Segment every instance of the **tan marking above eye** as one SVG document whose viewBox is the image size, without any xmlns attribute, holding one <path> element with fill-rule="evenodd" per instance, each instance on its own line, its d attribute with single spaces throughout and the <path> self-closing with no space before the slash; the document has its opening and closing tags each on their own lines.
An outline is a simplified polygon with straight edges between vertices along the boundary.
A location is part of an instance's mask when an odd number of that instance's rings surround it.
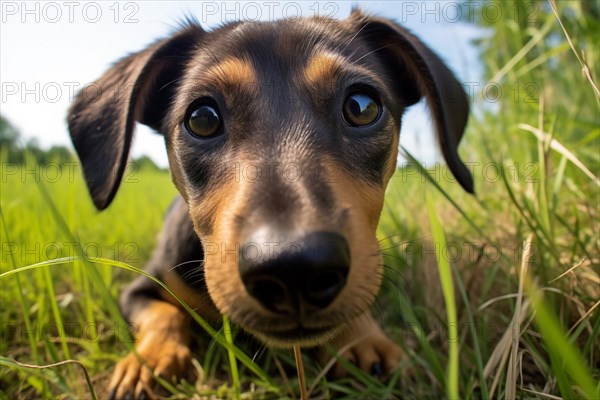
<svg viewBox="0 0 600 400">
<path fill-rule="evenodd" d="M 247 60 L 236 58 L 229 58 L 211 67 L 207 72 L 208 79 L 213 79 L 218 83 L 224 85 L 240 85 L 238 86 L 250 85 L 256 82 L 256 76 L 255 71 L 251 63 Z"/>
<path fill-rule="evenodd" d="M 319 52 L 311 56 L 303 72 L 304 78 L 310 85 L 325 84 L 329 85 L 333 84 L 342 66 L 342 57 L 335 54 L 323 52 Z"/>
</svg>

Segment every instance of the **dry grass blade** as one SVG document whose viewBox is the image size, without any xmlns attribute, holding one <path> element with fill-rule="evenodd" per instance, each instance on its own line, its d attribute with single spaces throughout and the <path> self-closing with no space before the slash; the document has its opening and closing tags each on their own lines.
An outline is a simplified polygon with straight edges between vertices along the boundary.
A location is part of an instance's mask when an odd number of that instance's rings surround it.
<svg viewBox="0 0 600 400">
<path fill-rule="evenodd" d="M 599 300 L 583 315 L 573 324 L 569 330 L 568 329 L 567 335 L 571 335 L 578 325 L 588 318 L 588 317 L 592 315 L 593 311 L 600 305 L 600 300 Z"/>
<path fill-rule="evenodd" d="M 293 346 L 296 365 L 299 381 L 300 392 L 301 396 L 301 400 L 308 400 L 305 378 L 304 369 L 302 359 L 300 346 Z"/>
<path fill-rule="evenodd" d="M 518 127 L 532 133 L 540 140 L 544 141 L 551 140 L 550 145 L 551 148 L 564 156 L 581 170 L 589 177 L 592 179 L 597 186 L 600 186 L 600 180 L 572 153 L 567 149 L 559 142 L 548 134 L 528 124 L 520 123 Z"/>
<path fill-rule="evenodd" d="M 277 355 L 273 354 L 272 356 L 273 362 L 277 369 L 278 370 L 283 382 L 282 386 L 286 387 L 290 395 L 293 400 L 296 400 L 296 398 L 294 390 L 288 379 L 287 375 L 283 366 Z"/>
<path fill-rule="evenodd" d="M 540 397 L 555 400 L 562 400 L 562 397 L 555 396 L 545 393 L 528 389 L 524 388 L 521 389 L 525 392 L 526 392 L 534 394 Z"/>
<path fill-rule="evenodd" d="M 516 381 L 516 370 L 517 366 L 516 357 L 518 350 L 518 344 L 521 332 L 520 328 L 527 314 L 530 304 L 528 300 L 523 301 L 522 299 L 524 276 L 525 271 L 524 266 L 530 262 L 532 254 L 532 235 L 530 234 L 525 243 L 524 252 L 522 259 L 522 263 L 518 293 L 516 294 L 517 302 L 514 315 L 508 328 L 503 335 L 494 349 L 484 369 L 484 375 L 487 379 L 495 369 L 496 373 L 490 389 L 490 397 L 492 397 L 501 375 L 504 367 L 510 355 L 510 359 L 508 375 L 512 373 L 514 378 L 513 383 Z M 508 385 L 508 376 L 507 379 L 507 399 L 509 394 Z"/>
<path fill-rule="evenodd" d="M 30 364 L 22 363 L 13 359 L 5 359 L 8 363 L 12 363 L 25 368 L 34 369 L 47 369 L 65 365 L 70 365 L 74 364 L 80 366 L 84 374 L 85 379 L 87 384 L 90 395 L 93 400 L 98 400 L 92 384 L 91 379 L 87 370 L 85 366 L 80 361 L 76 360 L 66 360 L 50 364 L 44 365 L 34 365 Z"/>
<path fill-rule="evenodd" d="M 583 259 L 573 266 L 555 278 L 548 282 L 548 284 L 551 284 L 559 280 L 568 274 L 573 271 L 581 265 L 582 265 L 585 260 L 585 258 L 583 258 Z"/>
<path fill-rule="evenodd" d="M 489 80 L 489 83 L 500 82 L 531 50 L 543 40 L 551 29 L 553 24 L 550 20 L 544 24 L 539 31 L 534 34 L 528 42 Z"/>
<path fill-rule="evenodd" d="M 520 324 L 525 314 L 526 310 L 523 306 L 523 298 L 524 282 L 527 272 L 527 268 L 533 253 L 533 235 L 531 232 L 526 240 L 521 265 L 519 276 L 519 283 L 515 311 L 513 318 L 513 324 L 511 324 L 512 336 L 512 345 L 508 367 L 506 378 L 506 385 L 505 398 L 508 400 L 516 400 L 516 395 L 517 373 L 519 344 L 521 333 Z"/>
<path fill-rule="evenodd" d="M 514 332 L 512 328 L 515 324 L 524 325 L 526 327 L 533 321 L 530 319 L 524 324 L 525 317 L 528 313 L 530 306 L 529 300 L 525 300 L 522 305 L 521 310 L 519 313 L 521 319 L 516 322 L 512 319 L 509 326 L 495 347 L 484 369 L 484 377 L 487 378 L 496 370 L 489 392 L 490 398 L 494 398 L 494 393 L 499 381 L 512 349 L 511 345 Z"/>
<path fill-rule="evenodd" d="M 600 98 L 600 90 L 594 81 L 591 75 L 590 70 L 586 62 L 581 58 L 574 45 L 570 36 L 566 30 L 559 15 L 555 0 L 549 0 L 552 10 L 556 17 L 560 25 L 571 48 L 576 56 L 582 67 L 582 71 L 584 75 L 590 83 L 596 95 L 596 96 Z"/>
</svg>

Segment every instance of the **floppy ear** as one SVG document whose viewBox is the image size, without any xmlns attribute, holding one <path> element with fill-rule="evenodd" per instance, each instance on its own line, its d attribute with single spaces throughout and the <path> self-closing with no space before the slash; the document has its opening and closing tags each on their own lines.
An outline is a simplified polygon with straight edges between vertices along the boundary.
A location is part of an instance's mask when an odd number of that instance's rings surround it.
<svg viewBox="0 0 600 400">
<path fill-rule="evenodd" d="M 438 140 L 444 157 L 455 178 L 467 192 L 474 193 L 473 179 L 465 164 L 460 159 L 457 150 L 458 144 L 463 134 L 467 122 L 469 107 L 467 97 L 462 86 L 438 56 L 411 33 L 390 20 L 367 16 L 355 10 L 348 19 L 354 25 L 358 35 L 366 40 L 375 55 L 384 62 L 390 74 L 396 81 L 396 86 L 407 105 L 412 105 L 425 97 L 434 121 Z"/>
<path fill-rule="evenodd" d="M 200 42 L 205 32 L 197 25 L 191 23 L 171 37 L 155 43 L 144 50 L 133 54 L 117 62 L 98 80 L 81 91 L 69 111 L 68 124 L 71 137 L 82 165 L 83 173 L 95 206 L 100 210 L 105 209 L 111 202 L 120 184 L 127 162 L 129 150 L 136 121 L 160 131 L 163 119 L 170 106 L 178 77 L 182 74 L 190 53 Z"/>
</svg>

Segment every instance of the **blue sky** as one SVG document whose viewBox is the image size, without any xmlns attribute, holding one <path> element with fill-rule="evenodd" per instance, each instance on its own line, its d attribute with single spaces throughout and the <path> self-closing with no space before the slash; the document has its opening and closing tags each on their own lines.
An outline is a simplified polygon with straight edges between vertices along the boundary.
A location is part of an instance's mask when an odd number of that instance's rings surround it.
<svg viewBox="0 0 600 400">
<path fill-rule="evenodd" d="M 357 6 L 368 12 L 395 20 L 411 30 L 444 59 L 462 82 L 481 82 L 481 73 L 477 53 L 469 41 L 481 35 L 481 30 L 473 26 L 457 21 L 459 12 L 463 18 L 471 18 L 473 11 L 456 1 L 429 1 L 338 2 L 326 1 L 241 1 L 234 2 L 212 1 L 170 1 L 90 2 L 68 1 L 42 2 L 2 1 L 1 6 L 0 45 L 0 112 L 20 130 L 26 139 L 35 138 L 44 148 L 55 144 L 70 145 L 65 118 L 67 110 L 77 89 L 95 80 L 116 60 L 128 53 L 139 50 L 157 38 L 168 35 L 187 13 L 196 16 L 206 30 L 226 21 L 248 18 L 266 20 L 296 15 L 310 16 L 316 13 L 342 19 L 348 16 L 352 7 Z M 419 105 L 412 108 L 405 117 L 400 143 L 426 162 L 438 159 L 425 106 Z M 148 154 L 160 164 L 166 166 L 166 154 L 161 136 L 155 134 L 147 128 L 138 125 L 132 155 Z"/>
</svg>

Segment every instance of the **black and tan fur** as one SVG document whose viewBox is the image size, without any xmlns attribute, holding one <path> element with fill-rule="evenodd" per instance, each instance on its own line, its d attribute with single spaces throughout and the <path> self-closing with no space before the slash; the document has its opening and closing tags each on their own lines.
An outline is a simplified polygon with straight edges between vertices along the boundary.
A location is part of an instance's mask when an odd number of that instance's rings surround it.
<svg viewBox="0 0 600 400">
<path fill-rule="evenodd" d="M 473 189 L 472 178 L 458 156 L 457 147 L 467 121 L 468 107 L 465 92 L 441 60 L 415 37 L 391 21 L 353 12 L 349 18 L 340 21 L 324 18 L 295 19 L 273 22 L 237 22 L 207 32 L 194 22 L 186 24 L 177 33 L 119 61 L 97 81 L 93 91 L 80 93 L 69 113 L 69 127 L 95 205 L 102 210 L 112 202 L 125 168 L 136 121 L 159 131 L 165 137 L 173 180 L 182 197 L 176 199 L 168 212 L 159 244 L 146 270 L 164 282 L 205 318 L 216 322 L 222 314 L 267 344 L 315 346 L 329 341 L 339 347 L 362 337 L 347 354 L 365 371 L 379 364 L 389 373 L 401 358 L 400 348 L 388 339 L 372 318 L 369 309 L 380 287 L 382 262 L 375 233 L 383 203 L 385 188 L 395 169 L 403 110 L 426 97 L 445 159 L 460 184 L 470 193 Z M 301 295 L 285 286 L 283 295 L 295 297 L 287 309 L 268 310 L 249 291 L 240 276 L 240 251 L 251 238 L 261 250 L 267 250 L 267 243 L 305 243 L 314 232 L 332 233 L 347 243 L 350 259 L 346 278 L 338 278 L 343 287 L 331 302 L 321 308 L 303 303 Z M 190 318 L 174 299 L 147 278 L 137 278 L 120 296 L 123 315 L 138 327 L 136 351 L 158 375 L 183 377 L 190 367 Z M 215 100 L 221 112 L 224 134 L 207 140 L 194 137 L 185 129 L 184 118 L 191 103 L 205 96 Z M 118 364 L 111 383 L 115 397 L 139 397 L 150 391 L 151 373 L 133 353 Z M 348 92 L 365 89 L 380 101 L 381 117 L 370 126 L 354 127 L 344 122 L 341 109 Z M 250 178 L 239 175 L 241 170 L 254 171 L 260 168 L 263 174 Z M 272 257 L 279 259 L 287 251 L 277 247 Z M 313 270 L 311 277 L 326 279 Z"/>
</svg>

